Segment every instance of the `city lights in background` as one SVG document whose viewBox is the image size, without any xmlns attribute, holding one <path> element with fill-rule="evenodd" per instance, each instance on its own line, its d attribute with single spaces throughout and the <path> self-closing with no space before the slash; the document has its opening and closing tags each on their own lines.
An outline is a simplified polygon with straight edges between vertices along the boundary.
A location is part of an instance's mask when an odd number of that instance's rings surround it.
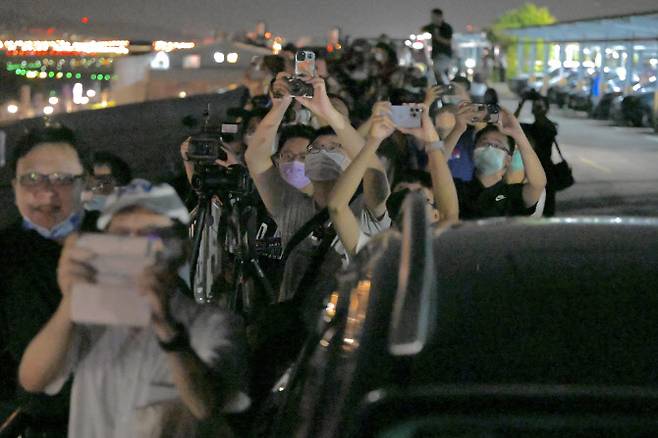
<svg viewBox="0 0 658 438">
<path fill-rule="evenodd" d="M 215 52 L 213 56 L 215 62 L 218 63 L 222 63 L 225 61 L 225 57 L 224 53 L 220 52 Z"/>
<path fill-rule="evenodd" d="M 184 91 L 182 91 L 178 93 L 179 98 L 185 98 L 187 95 L 188 94 Z"/>
<path fill-rule="evenodd" d="M 11 114 L 16 114 L 18 111 L 18 106 L 14 104 L 9 104 L 7 107 L 7 112 Z"/>
<path fill-rule="evenodd" d="M 55 96 L 51 96 L 48 100 L 49 104 L 52 105 L 57 105 L 59 102 L 59 98 Z"/>
<path fill-rule="evenodd" d="M 54 110 L 55 109 L 51 106 L 46 106 L 43 108 L 43 112 L 45 115 L 49 115 L 53 114 Z"/>
<path fill-rule="evenodd" d="M 239 56 L 238 53 L 232 52 L 226 56 L 226 58 L 227 62 L 233 64 L 237 63 L 238 61 Z"/>
<path fill-rule="evenodd" d="M 92 98 L 96 96 L 96 91 L 92 89 L 88 89 L 86 92 L 86 96 L 90 98 Z"/>
<path fill-rule="evenodd" d="M 0 50 L 5 50 L 9 56 L 29 56 L 49 54 L 56 55 L 104 54 L 125 55 L 129 54 L 129 41 L 125 40 L 98 41 L 94 40 L 90 41 L 78 41 L 74 42 L 63 40 L 6 40 L 0 42 Z"/>
<path fill-rule="evenodd" d="M 167 53 L 175 50 L 185 50 L 194 48 L 197 45 L 193 42 L 182 42 L 160 41 L 155 41 L 152 45 L 153 49 L 158 52 L 162 51 Z"/>
</svg>

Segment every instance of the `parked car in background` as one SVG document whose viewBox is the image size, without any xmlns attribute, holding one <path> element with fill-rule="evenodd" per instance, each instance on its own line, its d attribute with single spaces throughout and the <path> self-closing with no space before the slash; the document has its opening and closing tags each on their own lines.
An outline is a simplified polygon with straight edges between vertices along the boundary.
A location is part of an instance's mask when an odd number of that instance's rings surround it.
<svg viewBox="0 0 658 438">
<path fill-rule="evenodd" d="M 654 86 L 638 88 L 632 95 L 625 96 L 621 104 L 621 108 L 625 124 L 637 127 L 649 127 L 653 126 L 653 112 L 656 89 L 655 85 Z"/>
</svg>

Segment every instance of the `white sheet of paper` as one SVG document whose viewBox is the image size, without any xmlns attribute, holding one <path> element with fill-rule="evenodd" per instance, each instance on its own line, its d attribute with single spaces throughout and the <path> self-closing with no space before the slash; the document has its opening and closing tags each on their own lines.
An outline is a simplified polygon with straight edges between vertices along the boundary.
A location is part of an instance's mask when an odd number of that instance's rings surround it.
<svg viewBox="0 0 658 438">
<path fill-rule="evenodd" d="M 96 284 L 74 284 L 72 291 L 72 320 L 79 323 L 109 325 L 146 326 L 150 320 L 150 308 L 145 298 L 140 295 L 136 287 L 139 274 L 148 266 L 153 264 L 155 257 L 153 241 L 140 237 L 126 237 L 98 234 L 84 234 L 78 239 L 77 246 L 93 251 L 97 255 L 88 262 L 97 270 Z"/>
</svg>

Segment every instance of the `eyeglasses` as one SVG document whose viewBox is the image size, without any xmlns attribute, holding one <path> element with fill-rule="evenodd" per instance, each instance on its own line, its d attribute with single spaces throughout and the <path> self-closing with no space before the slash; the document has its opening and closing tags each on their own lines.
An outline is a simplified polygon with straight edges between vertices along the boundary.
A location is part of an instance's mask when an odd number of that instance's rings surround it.
<svg viewBox="0 0 658 438">
<path fill-rule="evenodd" d="M 503 146 L 493 143 L 486 143 L 477 147 L 480 148 L 489 147 L 505 151 L 508 155 L 512 155 L 511 150 Z"/>
<path fill-rule="evenodd" d="M 56 172 L 49 174 L 43 174 L 36 172 L 29 172 L 18 177 L 18 180 L 21 185 L 26 188 L 34 188 L 43 186 L 48 181 L 53 187 L 69 187 L 73 185 L 77 179 L 81 179 L 84 175 L 76 175 L 60 172 Z"/>
<path fill-rule="evenodd" d="M 330 142 L 325 145 L 312 143 L 307 147 L 307 153 L 314 154 L 318 153 L 323 150 L 330 152 L 342 149 L 342 145 L 334 142 Z"/>
<path fill-rule="evenodd" d="M 284 151 L 286 152 L 281 152 L 278 156 L 278 160 L 282 162 L 288 162 L 299 161 L 303 162 L 306 158 L 307 152 L 304 152 L 296 154 L 290 152 Z"/>
</svg>

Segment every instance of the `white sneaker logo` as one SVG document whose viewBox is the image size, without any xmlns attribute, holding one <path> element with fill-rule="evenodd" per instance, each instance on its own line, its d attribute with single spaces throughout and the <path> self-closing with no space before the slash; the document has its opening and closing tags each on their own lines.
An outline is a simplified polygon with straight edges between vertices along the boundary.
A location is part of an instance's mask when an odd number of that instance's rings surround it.
<svg viewBox="0 0 658 438">
<path fill-rule="evenodd" d="M 505 195 L 498 195 L 495 199 L 496 203 L 497 202 L 501 201 L 507 198 L 506 197 Z"/>
</svg>

